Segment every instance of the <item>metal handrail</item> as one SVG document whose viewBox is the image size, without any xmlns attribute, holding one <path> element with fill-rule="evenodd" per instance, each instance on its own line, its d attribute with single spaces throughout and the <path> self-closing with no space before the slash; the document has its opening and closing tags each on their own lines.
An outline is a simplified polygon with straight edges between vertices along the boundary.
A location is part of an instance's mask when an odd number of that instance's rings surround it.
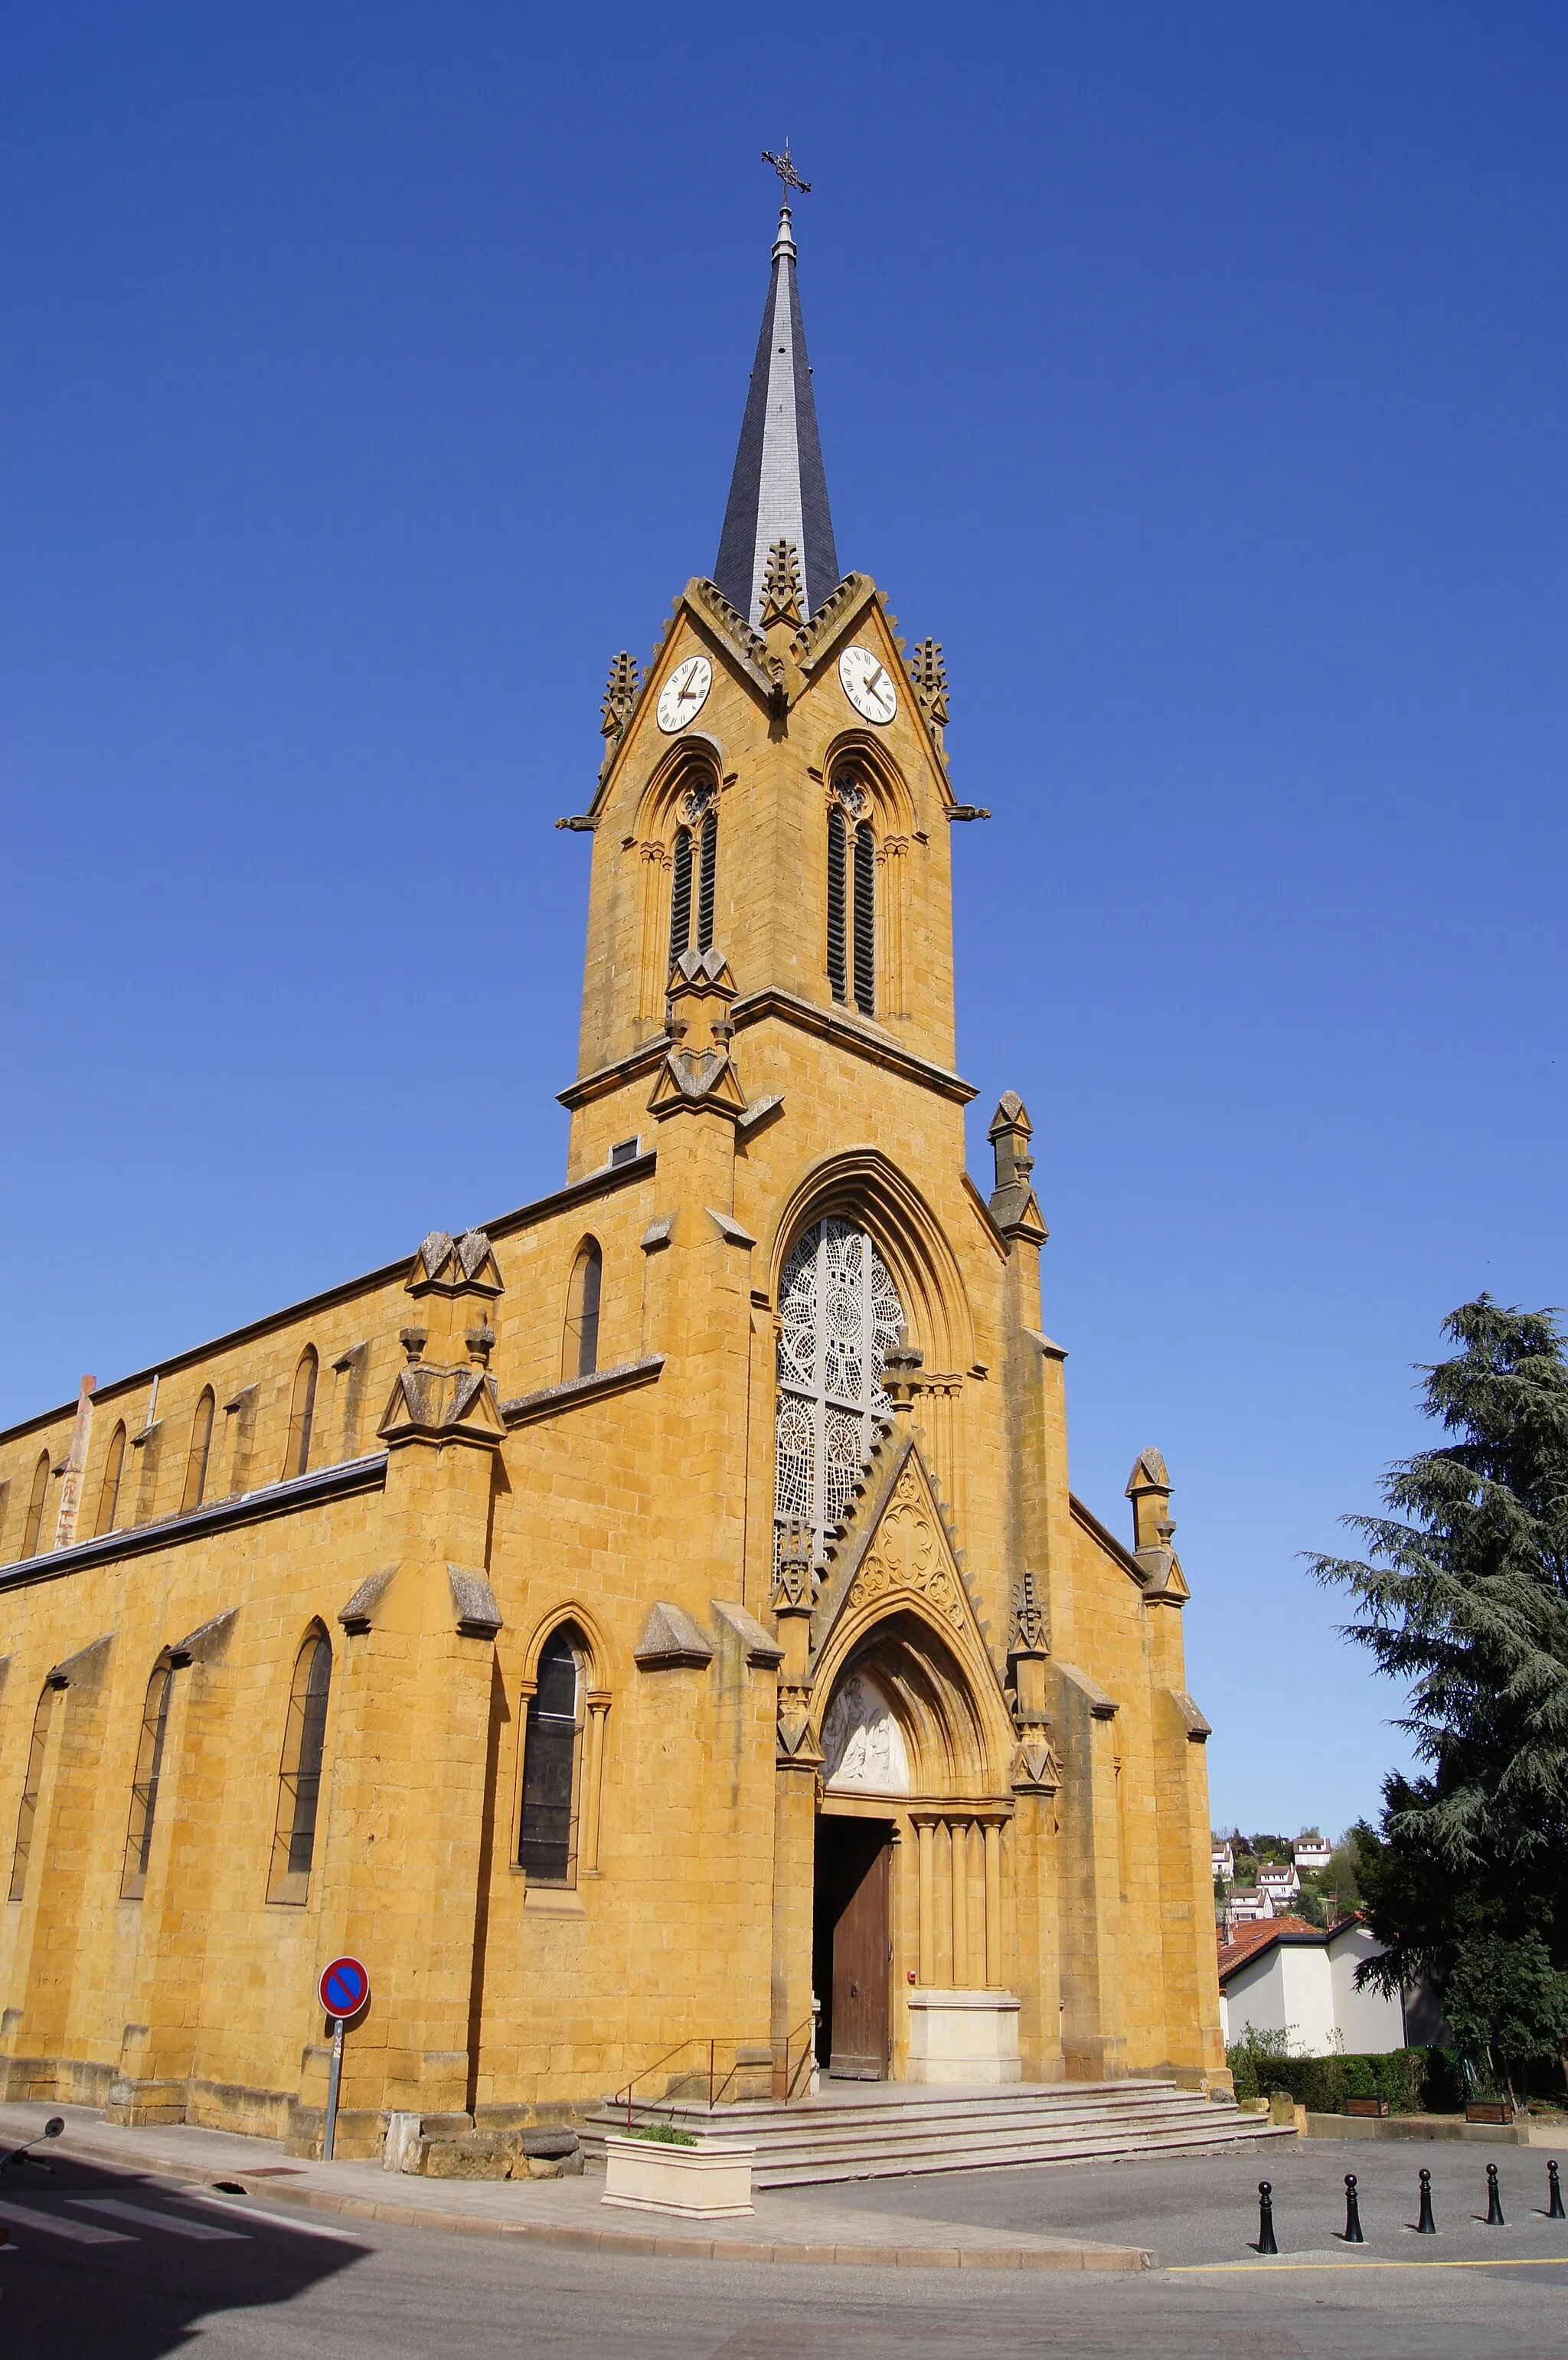
<svg viewBox="0 0 1568 2360">
<path fill-rule="evenodd" d="M 814 2005 L 811 2015 L 786 2038 L 786 2081 L 783 2101 L 787 2105 L 796 2094 L 796 2086 L 801 2072 L 811 2062 L 813 2053 L 815 2030 L 818 2018 L 818 2010 Z M 803 2032 L 807 2035 L 800 2062 L 791 2072 L 789 2060 L 790 2049 L 794 2041 Z"/>
<path fill-rule="evenodd" d="M 649 2076 L 691 2046 L 703 2046 L 703 2036 L 694 2036 L 678 2044 L 635 2074 L 623 2088 L 615 2092 L 613 2103 L 618 2106 L 625 2101 L 628 2135 L 632 2128 L 632 2092 L 637 2081 Z M 716 2081 L 716 2038 L 707 2038 L 708 2061 L 708 2108 L 711 2112 L 739 2068 L 734 2062 L 722 2081 Z"/>
</svg>

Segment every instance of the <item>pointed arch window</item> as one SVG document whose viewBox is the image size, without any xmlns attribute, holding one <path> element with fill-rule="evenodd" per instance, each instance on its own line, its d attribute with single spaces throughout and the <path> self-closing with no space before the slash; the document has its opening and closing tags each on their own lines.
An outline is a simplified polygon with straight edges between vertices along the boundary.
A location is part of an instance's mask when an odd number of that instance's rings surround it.
<svg viewBox="0 0 1568 2360">
<path fill-rule="evenodd" d="M 156 1663 L 147 1692 L 133 1783 L 130 1816 L 121 1889 L 121 1898 L 140 1899 L 145 1894 L 172 1693 L 173 1668 L 167 1650 Z"/>
<path fill-rule="evenodd" d="M 204 1388 L 198 1404 L 192 1423 L 180 1513 L 189 1513 L 202 1504 L 208 1473 L 215 1408 L 215 1396 L 212 1387 Z"/>
<path fill-rule="evenodd" d="M 870 798 L 865 787 L 848 771 L 835 774 L 827 821 L 827 965 L 833 997 L 841 1005 L 853 1004 L 868 1017 L 876 1012 L 876 841 L 870 819 Z"/>
<path fill-rule="evenodd" d="M 42 1781 L 55 1689 L 53 1681 L 46 1682 L 36 1709 L 19 1809 L 8 1898 L 17 1902 L 23 1897 L 35 1831 L 38 1805 Z"/>
<path fill-rule="evenodd" d="M 574 1624 L 565 1622 L 549 1635 L 539 1655 L 535 1693 L 528 1701 L 525 1742 L 522 1802 L 517 1854 L 518 1865 L 537 1883 L 562 1885 L 576 1882 L 578 1800 L 580 1793 L 585 1644 Z"/>
<path fill-rule="evenodd" d="M 308 1472 L 319 1368 L 319 1360 L 315 1348 L 308 1345 L 298 1364 L 291 1400 L 290 1417 L 283 1479 L 289 1480 Z"/>
<path fill-rule="evenodd" d="M 95 1535 L 102 1535 L 114 1532 L 116 1522 L 126 1445 L 126 1427 L 122 1420 L 116 1426 L 110 1440 L 102 1485 L 95 1530 Z"/>
<path fill-rule="evenodd" d="M 789 1252 L 780 1282 L 776 1459 L 776 1525 L 800 1523 L 813 1533 L 814 1557 L 821 1557 L 827 1529 L 841 1520 L 873 1437 L 875 1417 L 889 1408 L 880 1380 L 884 1356 L 902 1337 L 906 1321 L 895 1282 L 868 1233 L 853 1222 L 830 1217 L 804 1230 Z"/>
<path fill-rule="evenodd" d="M 297 1657 L 286 1721 L 268 1901 L 299 1905 L 307 1899 L 318 1818 L 332 1665 L 331 1648 L 324 1630 L 318 1624 L 308 1634 Z"/>
<path fill-rule="evenodd" d="M 40 1453 L 36 1463 L 29 1492 L 23 1534 L 21 1557 L 26 1560 L 38 1553 L 50 1469 L 50 1457 L 47 1448 Z"/>
<path fill-rule="evenodd" d="M 713 785 L 706 781 L 687 791 L 680 802 L 681 822 L 673 839 L 670 965 L 691 947 L 706 952 L 713 945 L 715 912 L 717 814 Z"/>
<path fill-rule="evenodd" d="M 597 1368 L 603 1270 L 602 1248 L 590 1237 L 580 1246 L 570 1278 L 562 1357 L 562 1381 L 568 1382 L 594 1373 Z"/>
</svg>

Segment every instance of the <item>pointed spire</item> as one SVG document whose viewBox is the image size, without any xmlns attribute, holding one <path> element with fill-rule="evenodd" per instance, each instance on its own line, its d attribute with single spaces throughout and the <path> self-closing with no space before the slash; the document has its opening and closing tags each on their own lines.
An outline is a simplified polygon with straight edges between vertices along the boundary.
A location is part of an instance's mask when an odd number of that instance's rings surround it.
<svg viewBox="0 0 1568 2360">
<path fill-rule="evenodd" d="M 840 580 L 797 286 L 790 209 L 787 201 L 780 208 L 779 232 L 772 251 L 772 273 L 713 576 L 716 586 L 754 627 L 760 621 L 770 548 L 781 539 L 793 544 L 800 557 L 803 617 L 809 620 Z"/>
</svg>

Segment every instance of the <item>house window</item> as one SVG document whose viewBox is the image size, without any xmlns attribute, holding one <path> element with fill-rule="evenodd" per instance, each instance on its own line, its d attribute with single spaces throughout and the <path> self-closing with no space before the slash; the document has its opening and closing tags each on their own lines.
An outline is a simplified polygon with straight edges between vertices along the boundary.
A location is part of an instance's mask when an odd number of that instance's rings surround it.
<svg viewBox="0 0 1568 2360">
<path fill-rule="evenodd" d="M 640 1137 L 634 1137 L 615 1143 L 611 1147 L 610 1159 L 611 1168 L 619 1168 L 636 1160 L 638 1154 L 640 1146 Z"/>
<path fill-rule="evenodd" d="M 23 1896 L 35 1830 L 38 1802 L 42 1781 L 51 1710 L 55 1693 L 52 1684 L 46 1683 L 36 1710 L 19 1809 L 9 1894 L 11 1901 L 19 1901 Z"/>
<path fill-rule="evenodd" d="M 593 1374 L 597 1369 L 603 1260 L 601 1247 L 591 1238 L 581 1245 L 570 1278 L 562 1359 L 562 1380 L 568 1382 Z"/>
<path fill-rule="evenodd" d="M 36 1463 L 28 1499 L 20 1555 L 23 1559 L 32 1557 L 38 1550 L 50 1469 L 49 1452 L 44 1449 Z"/>
<path fill-rule="evenodd" d="M 122 1898 L 141 1899 L 145 1892 L 172 1690 L 173 1671 L 165 1655 L 155 1666 L 147 1694 L 133 1785 L 130 1818 L 121 1889 Z"/>
<path fill-rule="evenodd" d="M 307 1637 L 297 1658 L 289 1706 L 279 1780 L 279 1794 L 268 1900 L 301 1905 L 307 1898 L 317 1821 L 332 1665 L 331 1649 L 324 1631 L 318 1625 Z"/>
<path fill-rule="evenodd" d="M 319 1366 L 318 1354 L 313 1347 L 307 1347 L 299 1362 L 294 1382 L 283 1480 L 301 1476 L 308 1470 Z"/>
<path fill-rule="evenodd" d="M 895 1282 L 868 1233 L 851 1221 L 829 1218 L 806 1229 L 790 1251 L 780 1282 L 777 1415 L 776 1524 L 797 1522 L 810 1527 L 820 1558 L 826 1531 L 841 1520 L 873 1437 L 875 1417 L 890 1407 L 879 1380 L 885 1353 L 900 1340 L 906 1321 Z"/>
<path fill-rule="evenodd" d="M 542 1883 L 566 1885 L 576 1882 L 576 1819 L 583 1683 L 579 1668 L 586 1652 L 580 1633 L 570 1624 L 559 1627 L 547 1640 L 539 1659 L 536 1690 L 527 1708 L 522 1805 L 517 1860 L 529 1877 Z"/>
<path fill-rule="evenodd" d="M 94 1534 L 101 1535 L 111 1533 L 115 1527 L 126 1443 L 126 1429 L 123 1421 L 116 1425 L 110 1441 L 101 1491 Z"/>
<path fill-rule="evenodd" d="M 202 1504 L 208 1471 L 216 1399 L 211 1387 L 204 1390 L 198 1404 L 192 1425 L 180 1513 L 189 1513 Z"/>
</svg>

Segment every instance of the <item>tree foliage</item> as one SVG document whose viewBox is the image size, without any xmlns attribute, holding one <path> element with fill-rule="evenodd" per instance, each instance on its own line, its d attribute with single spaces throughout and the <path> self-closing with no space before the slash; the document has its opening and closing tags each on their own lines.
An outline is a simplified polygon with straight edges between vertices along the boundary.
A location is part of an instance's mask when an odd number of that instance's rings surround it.
<svg viewBox="0 0 1568 2360">
<path fill-rule="evenodd" d="M 1405 1684 L 1419 1774 L 1386 1779 L 1381 1830 L 1354 1830 L 1356 1872 L 1373 1930 L 1390 1947 L 1377 1979 L 1391 1987 L 1427 1972 L 1449 1978 L 1465 1945 L 1484 1937 L 1542 1940 L 1550 1967 L 1568 1966 L 1568 1347 L 1556 1313 L 1503 1307 L 1484 1294 L 1443 1322 L 1455 1355 L 1423 1371 L 1423 1409 L 1443 1428 L 1443 1441 L 1389 1470 L 1381 1485 L 1387 1516 L 1346 1519 L 1367 1550 L 1366 1561 L 1319 1556 L 1311 1560 L 1319 1579 L 1349 1590 L 1358 1610 L 1346 1633 L 1371 1652 L 1380 1670 Z"/>
<path fill-rule="evenodd" d="M 1484 1933 L 1459 1944 L 1444 1990 L 1444 2012 L 1456 2042 L 1466 2056 L 1485 2060 L 1512 2092 L 1515 2070 L 1568 2049 L 1568 1974 L 1553 1968 L 1544 1943 L 1533 1937 L 1517 1940 Z"/>
</svg>

